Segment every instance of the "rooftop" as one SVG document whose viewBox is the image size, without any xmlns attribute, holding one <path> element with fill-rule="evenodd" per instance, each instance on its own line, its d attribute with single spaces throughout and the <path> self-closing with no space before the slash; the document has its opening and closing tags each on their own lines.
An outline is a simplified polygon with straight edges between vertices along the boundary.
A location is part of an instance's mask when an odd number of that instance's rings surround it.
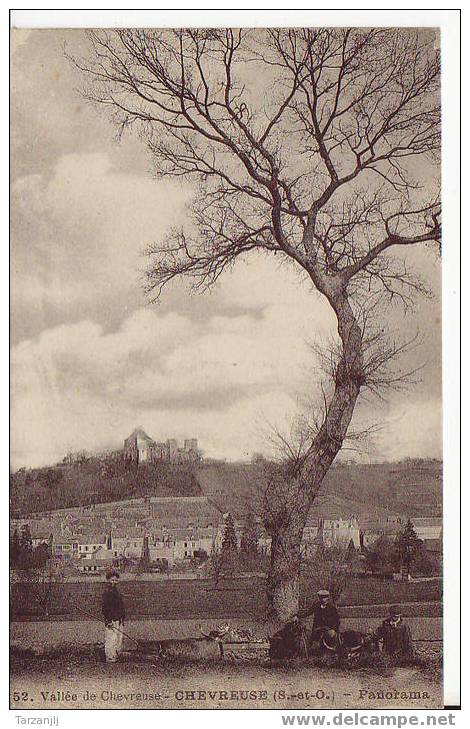
<svg viewBox="0 0 470 729">
<path fill-rule="evenodd" d="M 143 441 L 149 444 L 155 444 L 155 442 L 141 427 L 137 427 L 125 440 L 126 443 L 130 441 Z"/>
<path fill-rule="evenodd" d="M 411 519 L 412 523 L 415 527 L 428 527 L 426 526 L 438 527 L 442 526 L 442 516 L 437 516 L 433 517 L 416 517 Z"/>
</svg>

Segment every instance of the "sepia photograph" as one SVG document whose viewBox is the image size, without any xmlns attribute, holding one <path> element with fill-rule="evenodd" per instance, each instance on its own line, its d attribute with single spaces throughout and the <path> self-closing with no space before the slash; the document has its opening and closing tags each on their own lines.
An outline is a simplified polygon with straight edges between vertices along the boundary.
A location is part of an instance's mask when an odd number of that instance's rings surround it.
<svg viewBox="0 0 470 729">
<path fill-rule="evenodd" d="M 10 40 L 11 113 L 11 282 L 10 537 L 10 709 L 25 711 L 69 709 L 438 709 L 443 707 L 443 483 L 441 169 L 441 28 L 418 26 L 317 25 L 314 10 L 310 27 L 222 27 L 12 28 Z"/>
</svg>

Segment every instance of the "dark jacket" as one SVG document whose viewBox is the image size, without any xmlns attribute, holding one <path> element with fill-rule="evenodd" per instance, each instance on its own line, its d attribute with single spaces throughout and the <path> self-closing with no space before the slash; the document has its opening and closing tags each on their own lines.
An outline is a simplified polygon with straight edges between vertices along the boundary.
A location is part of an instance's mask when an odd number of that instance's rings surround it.
<svg viewBox="0 0 470 729">
<path fill-rule="evenodd" d="M 310 608 L 299 615 L 302 618 L 307 617 L 313 614 L 314 617 L 312 627 L 312 631 L 321 628 L 333 629 L 337 631 L 339 630 L 340 622 L 340 618 L 337 610 L 334 604 L 329 601 L 324 608 L 321 606 L 320 602 L 316 602 Z"/>
<path fill-rule="evenodd" d="M 270 647 L 269 650 L 269 658 L 280 659 L 290 658 L 305 655 L 305 635 L 302 626 L 299 622 L 289 622 L 279 631 L 273 636 L 269 638 Z"/>
<path fill-rule="evenodd" d="M 106 625 L 107 624 L 113 621 L 123 621 L 125 618 L 125 607 L 121 595 L 116 587 L 111 585 L 107 585 L 103 594 L 102 611 Z"/>
<path fill-rule="evenodd" d="M 392 625 L 389 619 L 385 619 L 376 634 L 379 640 L 383 640 L 383 649 L 386 654 L 395 654 L 410 655 L 412 652 L 412 640 L 410 628 L 401 619 L 396 627 Z"/>
</svg>

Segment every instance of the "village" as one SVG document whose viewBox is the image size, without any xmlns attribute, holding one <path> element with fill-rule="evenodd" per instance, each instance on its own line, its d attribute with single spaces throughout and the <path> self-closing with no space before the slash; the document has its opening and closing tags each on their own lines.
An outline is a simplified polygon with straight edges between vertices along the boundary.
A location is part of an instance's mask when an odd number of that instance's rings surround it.
<svg viewBox="0 0 470 729">
<path fill-rule="evenodd" d="M 186 496 L 148 496 L 36 512 L 11 520 L 11 535 L 18 539 L 29 539 L 33 550 L 44 544 L 51 563 L 55 564 L 69 580 L 91 577 L 104 579 L 105 572 L 111 566 L 119 567 L 124 575 L 140 571 L 149 575 L 168 574 L 205 574 L 203 569 L 206 562 L 221 550 L 228 519 L 232 521 L 238 548 L 242 545 L 244 532 L 251 523 L 255 533 L 256 551 L 259 557 L 259 570 L 263 570 L 270 552 L 271 538 L 249 501 L 229 492 L 230 486 L 204 478 L 204 470 L 201 465 L 201 494 Z M 358 554 L 371 548 L 382 536 L 393 541 L 408 521 L 404 515 L 385 511 L 358 514 L 344 506 L 340 509 L 325 508 L 311 511 L 303 532 L 302 555 L 304 559 L 312 558 L 318 549 L 339 546 L 356 550 Z M 124 441 L 122 456 L 140 465 L 147 462 L 202 463 L 202 458 L 196 438 L 187 439 L 182 450 L 174 439 L 158 444 L 139 427 Z M 438 516 L 415 516 L 412 521 L 416 534 L 428 552 L 438 558 L 442 547 L 442 518 Z"/>
</svg>

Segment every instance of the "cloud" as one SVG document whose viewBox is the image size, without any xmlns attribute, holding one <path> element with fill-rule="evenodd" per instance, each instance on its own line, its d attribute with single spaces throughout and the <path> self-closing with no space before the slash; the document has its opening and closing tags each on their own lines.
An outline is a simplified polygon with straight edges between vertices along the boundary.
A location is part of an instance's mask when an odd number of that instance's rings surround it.
<svg viewBox="0 0 470 729">
<path fill-rule="evenodd" d="M 285 418 L 295 408 L 296 388 L 302 381 L 310 353 L 291 322 L 288 330 L 276 319 L 276 307 L 267 307 L 262 317 L 226 317 L 218 315 L 198 324 L 176 313 L 162 314 L 154 310 L 142 309 L 132 313 L 115 332 L 106 332 L 102 326 L 88 320 L 47 329 L 36 338 L 21 342 L 12 349 L 12 454 L 15 463 L 35 463 L 56 460 L 69 450 L 84 447 L 93 449 L 119 443 L 137 423 L 146 422 L 154 437 L 196 435 L 213 455 L 239 455 L 251 450 L 257 419 Z"/>
<path fill-rule="evenodd" d="M 10 32 L 10 38 L 12 55 L 18 52 L 21 48 L 27 41 L 30 37 L 33 32 L 33 29 L 19 28 L 12 28 Z"/>
<path fill-rule="evenodd" d="M 34 174 L 18 179 L 13 186 L 12 273 L 13 335 L 16 341 L 52 324 L 101 314 L 101 321 L 122 319 L 126 312 L 142 304 L 141 272 L 147 263 L 141 253 L 150 243 L 163 237 L 168 228 L 182 220 L 188 195 L 177 185 L 159 183 L 141 176 L 119 173 L 113 170 L 106 154 L 66 154 L 58 160 L 51 176 Z"/>
<path fill-rule="evenodd" d="M 156 439 L 197 437 L 207 455 L 232 458 L 248 457 L 254 450 L 266 450 L 265 433 L 268 424 L 286 427 L 298 409 L 301 393 L 316 385 L 312 378 L 312 352 L 303 336 L 306 324 L 298 313 L 288 309 L 293 316 L 280 316 L 281 304 L 275 303 L 264 307 L 261 314 L 230 316 L 217 315 L 198 322 L 176 313 L 163 313 L 153 309 L 140 309 L 128 316 L 114 332 L 107 332 L 103 326 L 89 320 L 47 329 L 38 338 L 22 341 L 12 349 L 12 459 L 15 466 L 55 462 L 69 450 L 117 447 L 136 425 L 141 424 Z M 414 401 L 395 402 L 379 414 L 385 425 L 375 451 L 376 457 L 385 458 L 435 454 L 439 452 L 440 432 L 438 400 L 422 404 L 418 398 Z M 372 407 L 361 412 L 366 422 L 373 417 Z M 323 332 L 329 332 L 331 322 L 325 322 Z"/>
<path fill-rule="evenodd" d="M 260 434 L 266 420 L 285 427 L 297 406 L 300 393 L 318 385 L 312 378 L 314 359 L 309 345 L 328 339 L 335 331 L 335 320 L 330 308 L 307 280 L 278 257 L 252 255 L 249 261 L 239 261 L 210 295 L 191 297 L 181 283 L 169 288 L 161 308 L 144 307 L 139 288 L 139 251 L 150 241 L 160 238 L 171 223 L 182 221 L 187 194 L 178 187 L 115 170 L 104 153 L 62 155 L 50 176 L 33 174 L 18 179 L 13 187 L 14 205 L 12 306 L 17 343 L 12 352 L 13 391 L 12 426 L 12 459 L 14 464 L 50 463 L 71 449 L 94 449 L 118 444 L 136 424 L 143 423 L 155 438 L 198 436 L 209 455 L 240 457 L 265 447 Z M 374 453 L 379 457 L 398 457 L 440 452 L 440 429 L 435 415 L 430 426 L 414 433 L 410 424 L 416 421 L 420 401 L 439 402 L 440 368 L 435 353 L 435 333 L 440 327 L 438 302 L 428 303 L 404 321 L 398 311 L 389 311 L 389 317 L 403 333 L 423 324 L 429 328 L 424 348 L 409 365 L 427 363 L 422 384 L 406 400 L 394 395 L 383 437 Z M 404 402 L 408 409 L 415 403 L 414 415 L 397 415 Z M 374 421 L 374 408 L 370 406 L 367 415 Z"/>
<path fill-rule="evenodd" d="M 332 312 L 306 279 L 279 256 L 252 255 L 246 261 L 240 260 L 211 293 L 193 297 L 180 281 L 167 289 L 159 308 L 145 308 L 139 271 L 147 264 L 140 254 L 149 243 L 161 239 L 171 225 L 181 225 L 190 192 L 167 180 L 155 182 L 145 174 L 149 161 L 143 144 L 131 134 L 116 146 L 112 124 L 89 107 L 74 91 L 79 79 L 63 56 L 62 42 L 66 40 L 73 55 L 87 52 L 83 31 L 40 30 L 16 35 L 12 94 L 12 340 L 12 463 L 45 463 L 60 459 L 68 449 L 95 448 L 116 444 L 137 424 L 142 424 L 153 437 L 196 435 L 208 454 L 236 458 L 264 448 L 258 433 L 266 420 L 285 425 L 297 406 L 298 393 L 315 385 L 309 343 L 325 340 L 336 329 Z M 376 450 L 377 458 L 440 453 L 440 366 L 439 355 L 440 313 L 438 300 L 424 303 L 405 318 L 398 307 L 387 312 L 387 323 L 405 336 L 418 330 L 425 336 L 424 346 L 409 360 L 410 369 L 425 363 L 421 384 L 405 395 L 392 393 L 390 405 L 378 412 L 376 404 L 362 408 L 366 422 L 382 419 L 386 424 Z M 408 267 L 422 271 L 436 293 L 440 286 L 440 261 L 420 249 L 406 252 Z"/>
<path fill-rule="evenodd" d="M 386 427 L 378 440 L 378 451 L 384 459 L 394 460 L 405 457 L 418 458 L 437 458 L 442 457 L 442 408 L 440 398 L 419 398 L 392 404 L 389 408 L 385 419 Z"/>
<path fill-rule="evenodd" d="M 147 167 L 145 146 L 131 135 L 127 135 L 116 145 L 115 129 L 107 114 L 98 112 L 79 91 L 83 86 L 83 78 L 79 71 L 65 56 L 64 50 L 76 58 L 86 55 L 89 48 L 85 33 L 82 29 L 24 29 L 12 31 L 11 142 L 13 178 L 36 172 L 49 174 L 61 156 L 79 151 L 85 153 L 105 150 L 121 170 L 127 169 L 144 173 Z"/>
</svg>

